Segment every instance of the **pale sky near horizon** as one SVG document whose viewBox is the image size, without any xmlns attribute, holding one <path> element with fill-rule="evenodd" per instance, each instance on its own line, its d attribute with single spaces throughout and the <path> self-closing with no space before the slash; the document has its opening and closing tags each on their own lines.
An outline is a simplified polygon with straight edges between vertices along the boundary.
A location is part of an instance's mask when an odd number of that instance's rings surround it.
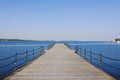
<svg viewBox="0 0 120 80">
<path fill-rule="evenodd" d="M 111 40 L 116 37 L 120 36 L 120 0 L 0 0 L 0 38 L 26 39 L 35 40 L 82 40 L 94 40 L 92 41 L 99 40 Z"/>
</svg>

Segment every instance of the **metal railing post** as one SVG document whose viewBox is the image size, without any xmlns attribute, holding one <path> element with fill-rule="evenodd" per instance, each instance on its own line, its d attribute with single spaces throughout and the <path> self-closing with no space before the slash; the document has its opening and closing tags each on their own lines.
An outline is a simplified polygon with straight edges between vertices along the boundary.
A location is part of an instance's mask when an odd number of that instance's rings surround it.
<svg viewBox="0 0 120 80">
<path fill-rule="evenodd" d="M 26 63 L 28 63 L 28 50 L 26 50 Z"/>
<path fill-rule="evenodd" d="M 90 64 L 92 64 L 92 51 L 90 51 Z"/>
<path fill-rule="evenodd" d="M 82 56 L 82 49 L 80 47 L 80 56 Z"/>
<path fill-rule="evenodd" d="M 18 57 L 18 53 L 16 51 L 15 60 L 14 67 L 14 71 L 18 70 L 17 69 L 17 65 Z"/>
<path fill-rule="evenodd" d="M 42 49 L 40 47 L 39 49 L 39 55 L 43 54 L 42 53 Z"/>
<path fill-rule="evenodd" d="M 45 53 L 44 48 L 44 46 L 42 51 L 43 53 L 41 54 L 44 54 Z"/>
<path fill-rule="evenodd" d="M 86 49 L 84 49 L 84 59 L 86 59 Z"/>
<path fill-rule="evenodd" d="M 41 53 L 41 55 L 44 54 L 44 49 L 43 45 L 40 49 Z"/>
<path fill-rule="evenodd" d="M 102 53 L 100 53 L 100 67 L 102 70 Z"/>
<path fill-rule="evenodd" d="M 33 60 L 35 56 L 34 55 L 34 47 L 33 50 Z"/>
<path fill-rule="evenodd" d="M 54 44 L 50 44 L 48 47 L 48 50 L 50 50 Z"/>
</svg>

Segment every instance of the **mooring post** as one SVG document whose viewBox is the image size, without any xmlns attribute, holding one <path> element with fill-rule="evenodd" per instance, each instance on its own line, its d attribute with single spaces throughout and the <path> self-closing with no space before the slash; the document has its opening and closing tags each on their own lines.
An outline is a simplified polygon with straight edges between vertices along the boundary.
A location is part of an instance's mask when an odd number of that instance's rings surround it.
<svg viewBox="0 0 120 80">
<path fill-rule="evenodd" d="M 90 51 L 90 64 L 92 64 L 92 51 Z"/>
<path fill-rule="evenodd" d="M 15 60 L 14 67 L 14 71 L 18 70 L 17 69 L 17 65 L 18 57 L 18 53 L 16 51 Z"/>
<path fill-rule="evenodd" d="M 79 54 L 78 53 L 78 47 L 75 47 L 75 53 Z"/>
</svg>

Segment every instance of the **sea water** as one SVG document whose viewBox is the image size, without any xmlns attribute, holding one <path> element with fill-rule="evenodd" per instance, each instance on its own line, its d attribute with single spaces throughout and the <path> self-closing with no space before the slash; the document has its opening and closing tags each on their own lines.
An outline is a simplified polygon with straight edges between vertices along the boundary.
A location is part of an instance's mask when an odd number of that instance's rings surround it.
<svg viewBox="0 0 120 80">
<path fill-rule="evenodd" d="M 75 50 L 75 47 L 78 47 L 84 49 L 82 50 L 86 49 L 87 50 L 86 53 L 87 56 L 86 59 L 89 63 L 90 61 L 90 52 L 88 51 L 91 51 L 96 54 L 97 54 L 99 55 L 94 55 L 92 56 L 96 58 L 97 59 L 98 59 L 98 61 L 96 60 L 92 60 L 93 65 L 98 68 L 100 68 L 100 66 L 98 66 L 100 63 L 100 58 L 99 54 L 102 53 L 102 55 L 115 59 L 120 59 L 120 44 L 116 43 L 109 42 L 105 41 L 54 41 L 55 44 L 56 43 L 62 44 L 66 43 L 70 45 L 71 47 L 71 49 Z M 49 49 L 48 48 L 48 45 L 52 43 L 54 42 L 51 41 L 35 42 L 27 41 L 23 41 L 19 42 L 13 41 L 15 42 L 0 42 L 0 59 L 3 58 L 13 55 L 15 55 L 17 51 L 19 53 L 26 52 L 26 50 L 32 50 L 33 48 L 36 49 L 41 47 L 39 46 L 44 46 L 45 50 Z M 116 61 L 104 58 L 102 58 L 102 61 L 105 63 L 109 64 L 110 66 L 114 66 L 118 68 L 119 69 L 113 68 L 112 68 L 103 64 L 102 66 L 102 70 L 103 70 L 109 74 L 114 77 L 118 80 L 120 80 L 120 61 Z M 0 66 L 2 66 L 13 61 L 12 59 L 10 59 L 6 60 L 0 61 Z M 9 69 L 15 65 L 11 65 L 11 66 L 6 68 L 0 69 L 0 74 L 1 74 L 5 72 Z M 81 55 L 83 58 L 84 56 L 84 54 Z M 80 52 L 79 54 L 80 56 Z M 23 61 L 25 61 L 24 59 Z"/>
<path fill-rule="evenodd" d="M 92 51 L 92 57 L 96 59 L 92 59 L 92 64 L 98 68 L 99 68 L 106 72 L 117 79 L 118 80 L 120 80 L 120 44 L 111 42 L 103 41 L 77 41 L 75 42 L 68 42 L 69 46 L 70 44 L 71 49 L 75 50 L 76 47 L 78 47 L 82 49 L 82 53 L 80 54 L 80 51 L 77 53 L 82 56 L 84 59 L 84 51 L 86 48 L 86 59 L 89 63 L 90 61 L 90 51 Z M 109 59 L 102 57 L 102 67 L 100 67 L 100 54 L 103 54 L 101 55 L 109 58 L 113 58 L 111 59 Z M 111 60 L 114 59 L 116 60 Z M 107 66 L 106 64 L 107 62 Z"/>
<path fill-rule="evenodd" d="M 35 49 L 34 52 L 35 53 L 34 56 L 36 57 L 40 54 L 41 54 L 39 49 L 42 45 L 43 46 L 45 51 L 46 50 L 48 49 L 48 45 L 49 45 L 53 42 L 45 41 L 40 41 L 42 42 L 33 41 L 35 42 L 31 41 L 15 41 L 11 42 L 0 42 L 0 79 L 1 79 L 6 76 L 10 73 L 14 71 L 15 64 L 14 63 L 16 62 L 14 62 L 16 58 L 15 56 L 17 52 L 18 54 L 18 56 L 17 57 L 19 61 L 17 61 L 17 65 L 19 66 L 16 67 L 17 69 L 25 65 L 26 63 L 26 51 L 31 51 L 27 54 L 31 56 L 28 57 L 28 61 L 31 61 L 33 59 L 33 55 L 31 54 L 33 54 L 32 50 Z M 9 57 L 10 56 L 14 56 L 12 57 L 7 59 L 1 60 L 1 59 Z M 6 65 L 9 64 L 11 65 Z M 21 54 L 23 55 L 20 55 Z"/>
</svg>

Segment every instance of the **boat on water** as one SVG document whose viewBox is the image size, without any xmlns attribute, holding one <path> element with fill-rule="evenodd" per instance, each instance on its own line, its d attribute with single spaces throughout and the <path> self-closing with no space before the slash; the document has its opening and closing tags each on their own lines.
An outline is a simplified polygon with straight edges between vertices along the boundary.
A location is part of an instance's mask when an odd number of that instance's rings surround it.
<svg viewBox="0 0 120 80">
<path fill-rule="evenodd" d="M 113 40 L 113 42 L 118 43 L 120 43 L 120 38 L 115 38 L 117 39 Z"/>
</svg>

